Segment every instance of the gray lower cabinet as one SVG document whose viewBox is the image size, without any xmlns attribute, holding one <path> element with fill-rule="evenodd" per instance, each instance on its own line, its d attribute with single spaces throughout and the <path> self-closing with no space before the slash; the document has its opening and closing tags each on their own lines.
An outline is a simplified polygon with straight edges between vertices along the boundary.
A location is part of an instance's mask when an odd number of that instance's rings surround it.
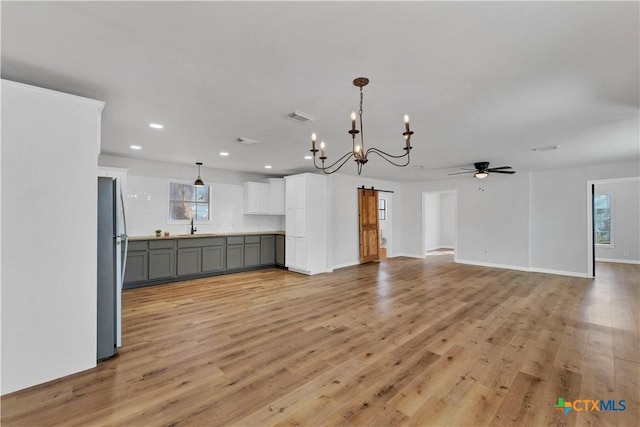
<svg viewBox="0 0 640 427">
<path fill-rule="evenodd" d="M 251 267 L 260 265 L 260 243 L 251 243 L 249 244 L 245 244 L 244 251 L 244 267 Z"/>
<path fill-rule="evenodd" d="M 244 267 L 244 236 L 235 236 L 231 237 L 227 237 L 226 256 L 226 269 L 238 269 Z"/>
<path fill-rule="evenodd" d="M 199 277 L 256 268 L 263 266 L 284 265 L 284 235 L 268 235 L 210 236 L 130 241 L 124 281 L 125 287 L 136 287 L 164 283 L 177 280 L 184 280 L 190 276 Z"/>
<path fill-rule="evenodd" d="M 275 235 L 265 235 L 260 237 L 260 265 L 273 265 L 275 262 Z"/>
<path fill-rule="evenodd" d="M 172 278 L 175 274 L 175 261 L 174 259 L 175 249 L 157 249 L 155 250 L 150 250 L 148 255 L 149 259 L 149 269 L 148 276 L 149 280 L 165 278 Z"/>
<path fill-rule="evenodd" d="M 148 258 L 147 251 L 133 251 L 129 250 L 127 256 L 124 283 L 144 281 L 148 280 Z"/>
<path fill-rule="evenodd" d="M 124 282 L 139 282 L 148 280 L 148 241 L 133 241 L 128 243 L 128 248 L 125 273 Z"/>
<path fill-rule="evenodd" d="M 275 235 L 275 261 L 276 265 L 285 266 L 285 236 L 281 235 Z"/>
<path fill-rule="evenodd" d="M 201 268 L 202 248 L 198 247 L 191 248 L 179 248 L 177 252 L 177 275 L 180 276 L 198 274 L 201 272 Z"/>
<path fill-rule="evenodd" d="M 175 257 L 175 240 L 159 240 L 157 241 L 149 241 L 148 244 L 149 249 L 148 256 L 149 262 L 148 279 L 153 280 L 158 279 L 171 278 L 175 276 L 175 268 L 176 264 Z"/>
<path fill-rule="evenodd" d="M 260 236 L 244 236 L 244 267 L 252 267 L 260 265 Z"/>
<path fill-rule="evenodd" d="M 220 271 L 225 269 L 225 265 L 226 253 L 225 246 L 211 246 L 207 247 L 202 247 L 202 271 L 207 272 Z"/>
</svg>

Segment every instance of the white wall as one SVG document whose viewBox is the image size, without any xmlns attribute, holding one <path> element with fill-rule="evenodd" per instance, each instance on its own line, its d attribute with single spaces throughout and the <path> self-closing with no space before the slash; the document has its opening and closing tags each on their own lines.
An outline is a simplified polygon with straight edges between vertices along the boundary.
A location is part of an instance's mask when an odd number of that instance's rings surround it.
<svg viewBox="0 0 640 427">
<path fill-rule="evenodd" d="M 636 162 L 610 164 L 534 172 L 531 181 L 531 268 L 535 270 L 586 276 L 589 262 L 588 251 L 590 245 L 587 233 L 588 224 L 587 215 L 587 181 L 603 179 L 632 177 L 640 175 L 640 165 Z"/>
<path fill-rule="evenodd" d="M 97 231 L 96 227 L 97 187 L 96 175 L 100 128 L 100 113 L 103 103 L 2 80 L 2 307 L 2 374 L 1 393 L 5 394 L 96 366 Z"/>
<path fill-rule="evenodd" d="M 128 234 L 132 236 L 152 236 L 157 228 L 175 235 L 190 233 L 190 224 L 182 223 L 170 223 L 168 219 L 168 199 L 170 182 L 192 183 L 197 173 L 195 165 L 191 166 L 132 159 L 101 155 L 99 161 L 101 166 L 119 167 L 128 169 L 125 205 L 127 212 Z M 243 215 L 243 190 L 242 183 L 246 181 L 261 181 L 265 176 L 202 167 L 201 175 L 206 184 L 211 186 L 211 218 L 209 222 L 196 224 L 197 234 L 208 233 L 260 231 L 275 231 L 284 230 L 284 216 L 270 215 Z"/>
<path fill-rule="evenodd" d="M 442 215 L 441 200 L 441 195 L 438 193 L 423 194 L 423 216 L 424 250 L 429 251 L 439 249 L 441 244 L 441 219 Z"/>
<path fill-rule="evenodd" d="M 424 251 L 429 251 L 442 248 L 455 248 L 455 229 L 456 225 L 455 200 L 455 195 L 451 192 L 438 192 L 436 193 L 427 193 L 423 194 L 423 231 Z"/>
<path fill-rule="evenodd" d="M 613 216 L 612 220 L 613 242 L 612 247 L 602 246 L 596 246 L 596 260 L 615 262 L 640 263 L 640 180 L 595 184 L 596 194 L 603 194 L 610 193 L 613 197 Z"/>
<path fill-rule="evenodd" d="M 387 229 L 391 237 L 391 247 L 388 247 L 388 257 L 396 256 L 399 252 L 399 244 L 397 236 L 400 232 L 400 228 L 395 216 L 396 207 L 400 196 L 401 184 L 385 181 L 336 173 L 330 176 L 330 194 L 332 198 L 333 210 L 331 221 L 332 226 L 330 240 L 332 247 L 333 265 L 335 269 L 359 263 L 359 248 L 358 195 L 357 188 L 363 185 L 369 189 L 372 185 L 375 189 L 394 191 L 393 195 L 389 194 L 384 195 L 392 200 L 388 212 Z"/>
<path fill-rule="evenodd" d="M 590 245 L 587 235 L 587 181 L 614 178 L 636 177 L 640 175 L 640 164 L 636 162 L 619 163 L 534 172 L 531 179 L 531 252 L 530 267 L 535 270 L 586 276 L 588 271 L 588 249 Z"/>
<path fill-rule="evenodd" d="M 404 225 L 401 237 L 402 245 L 401 252 L 409 256 L 423 257 L 421 233 L 422 215 L 422 192 L 456 191 L 457 242 L 455 245 L 457 261 L 478 264 L 524 268 L 528 265 L 528 173 L 508 176 L 494 175 L 483 180 L 467 177 L 426 182 L 404 184 L 400 220 Z"/>
<path fill-rule="evenodd" d="M 441 193 L 441 238 L 440 247 L 445 248 L 455 248 L 455 230 L 456 226 L 455 221 L 456 217 L 455 202 L 455 195 L 452 193 Z"/>
<path fill-rule="evenodd" d="M 527 268 L 529 259 L 528 237 L 529 213 L 529 175 L 525 173 L 517 173 L 513 175 L 492 175 L 482 180 L 469 177 L 461 180 L 458 195 L 458 243 L 456 249 L 457 260 L 463 262 L 476 263 L 517 268 Z"/>
<path fill-rule="evenodd" d="M 404 225 L 400 234 L 400 253 L 410 256 L 422 257 L 420 231 L 423 192 L 457 190 L 457 235 L 456 258 L 458 262 L 582 276 L 588 275 L 587 200 L 587 181 L 612 178 L 636 177 L 640 175 L 640 164 L 636 161 L 619 163 L 523 173 L 508 176 L 492 175 L 483 180 L 461 178 L 402 184 L 401 205 L 395 205 L 399 223 Z"/>
</svg>

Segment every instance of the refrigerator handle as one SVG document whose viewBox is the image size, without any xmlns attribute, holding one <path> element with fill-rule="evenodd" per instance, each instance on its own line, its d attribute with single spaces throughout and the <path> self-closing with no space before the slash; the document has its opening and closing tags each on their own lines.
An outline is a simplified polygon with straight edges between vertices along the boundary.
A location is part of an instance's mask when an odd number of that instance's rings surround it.
<svg viewBox="0 0 640 427">
<path fill-rule="evenodd" d="M 124 242 L 124 250 L 122 263 L 121 276 L 121 283 L 124 284 L 124 281 L 126 268 L 128 249 L 128 237 L 127 230 L 126 213 L 122 189 L 123 188 L 119 187 L 120 193 L 120 197 L 122 209 L 123 224 L 124 232 L 121 236 Z"/>
</svg>

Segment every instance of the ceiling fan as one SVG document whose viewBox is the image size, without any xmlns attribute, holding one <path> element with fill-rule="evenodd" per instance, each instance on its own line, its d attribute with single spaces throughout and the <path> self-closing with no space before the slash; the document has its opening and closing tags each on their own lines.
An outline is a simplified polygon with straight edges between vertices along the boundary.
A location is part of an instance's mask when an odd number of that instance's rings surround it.
<svg viewBox="0 0 640 427">
<path fill-rule="evenodd" d="M 490 162 L 477 162 L 473 164 L 476 169 L 460 168 L 466 171 L 460 172 L 450 173 L 447 175 L 452 175 L 468 173 L 474 173 L 474 177 L 481 179 L 487 177 L 490 173 L 513 174 L 517 172 L 512 170 L 508 170 L 513 168 L 509 166 L 502 166 L 493 168 L 489 168 Z"/>
</svg>

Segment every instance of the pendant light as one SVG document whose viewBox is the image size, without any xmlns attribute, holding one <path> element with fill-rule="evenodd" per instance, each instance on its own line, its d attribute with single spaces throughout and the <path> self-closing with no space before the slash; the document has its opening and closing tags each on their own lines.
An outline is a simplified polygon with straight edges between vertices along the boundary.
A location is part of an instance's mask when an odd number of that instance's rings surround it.
<svg viewBox="0 0 640 427">
<path fill-rule="evenodd" d="M 198 167 L 198 175 L 193 185 L 196 187 L 204 187 L 205 185 L 200 175 L 200 169 L 202 165 L 202 163 L 200 162 L 196 162 L 196 164 Z"/>
</svg>

